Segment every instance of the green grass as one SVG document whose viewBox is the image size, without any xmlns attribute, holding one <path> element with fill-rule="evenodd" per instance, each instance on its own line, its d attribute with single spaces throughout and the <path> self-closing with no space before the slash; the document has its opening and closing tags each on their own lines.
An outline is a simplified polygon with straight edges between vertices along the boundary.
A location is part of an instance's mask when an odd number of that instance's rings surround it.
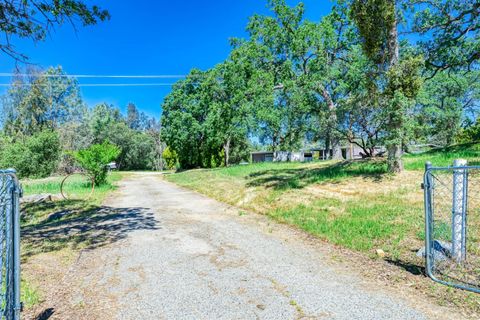
<svg viewBox="0 0 480 320">
<path fill-rule="evenodd" d="M 424 170 L 426 161 L 431 162 L 433 166 L 441 167 L 452 166 L 454 159 L 467 159 L 470 165 L 480 165 L 480 144 L 465 144 L 463 145 L 457 145 L 441 149 L 437 149 L 417 155 L 407 155 L 404 157 L 405 163 L 405 168 L 409 170 Z"/>
<path fill-rule="evenodd" d="M 62 180 L 66 177 L 62 176 L 56 176 L 43 179 L 30 179 L 22 180 L 21 182 L 24 193 L 25 196 L 36 194 L 47 194 L 60 195 L 60 187 Z M 83 177 L 78 176 L 74 176 L 68 179 L 65 185 L 67 191 L 82 195 L 90 193 L 91 187 L 91 183 Z M 118 172 L 113 172 L 109 175 L 107 184 L 95 187 L 95 194 L 94 198 L 100 199 L 104 194 L 114 189 L 114 183 L 122 179 L 122 173 Z"/>
<path fill-rule="evenodd" d="M 226 180 L 233 181 L 240 180 L 247 181 L 247 187 L 260 187 L 262 186 L 279 190 L 284 190 L 302 188 L 312 184 L 324 182 L 336 182 L 353 177 L 357 177 L 361 176 L 373 178 L 378 178 L 385 174 L 387 168 L 384 161 L 372 160 L 354 162 L 336 162 L 330 161 L 324 162 L 302 163 L 261 163 L 206 170 L 199 170 L 185 171 L 168 176 L 167 178 L 184 186 L 195 186 L 198 180 L 207 178 L 213 180 Z"/>
<path fill-rule="evenodd" d="M 124 173 L 114 172 L 108 176 L 108 183 L 96 188 L 92 197 L 81 200 L 58 200 L 44 203 L 22 204 L 21 226 L 22 230 L 21 255 L 22 264 L 28 263 L 29 259 L 38 254 L 62 252 L 64 256 L 64 249 L 74 252 L 80 249 L 98 246 L 108 243 L 115 237 L 120 237 L 119 231 L 112 227 L 112 230 L 98 230 L 97 224 L 110 222 L 118 218 L 118 212 L 101 212 L 101 203 L 110 192 L 116 189 L 115 183 L 122 179 Z M 64 177 L 51 177 L 51 178 L 21 181 L 25 196 L 36 194 L 48 194 L 59 195 L 61 182 Z M 27 309 L 41 302 L 41 291 L 32 284 L 40 281 L 31 275 L 31 279 L 22 279 L 21 289 L 22 299 Z M 90 187 L 81 180 L 75 180 L 70 185 L 70 190 L 82 195 L 90 192 Z"/>
<path fill-rule="evenodd" d="M 34 306 L 41 302 L 41 296 L 39 291 L 37 287 L 33 286 L 29 281 L 22 279 L 21 284 L 21 300 L 26 308 L 29 308 Z"/>
<path fill-rule="evenodd" d="M 392 258 L 400 258 L 400 251 L 398 245 L 409 235 L 411 230 L 421 228 L 422 223 L 420 219 L 421 206 L 417 205 L 412 206 L 399 199 L 397 192 L 392 192 L 385 195 L 377 196 L 367 196 L 357 199 L 343 202 L 334 198 L 320 199 L 306 205 L 300 205 L 290 209 L 277 209 L 273 211 L 269 215 L 280 221 L 295 225 L 312 234 L 336 244 L 352 249 L 366 252 L 376 248 L 381 248 L 392 254 Z"/>
</svg>

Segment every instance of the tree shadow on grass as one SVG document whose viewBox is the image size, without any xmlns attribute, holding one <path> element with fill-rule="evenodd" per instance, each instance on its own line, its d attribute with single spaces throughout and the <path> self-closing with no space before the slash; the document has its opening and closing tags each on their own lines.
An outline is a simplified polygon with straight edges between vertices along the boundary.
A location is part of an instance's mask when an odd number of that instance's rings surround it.
<svg viewBox="0 0 480 320">
<path fill-rule="evenodd" d="M 341 162 L 328 166 L 316 168 L 280 169 L 273 169 L 265 170 L 253 173 L 245 178 L 250 180 L 247 184 L 248 187 L 253 187 L 262 186 L 268 188 L 272 188 L 276 190 L 283 190 L 303 188 L 314 183 L 328 182 L 337 183 L 342 180 L 354 177 L 363 177 L 372 179 L 375 181 L 381 181 L 387 171 L 385 162 L 376 160 L 364 160 L 360 161 L 347 161 Z"/>
<path fill-rule="evenodd" d="M 40 222 L 27 225 L 22 228 L 22 241 L 23 247 L 22 257 L 27 258 L 35 254 L 60 250 L 67 247 L 75 249 L 94 249 L 124 239 L 131 232 L 139 230 L 154 230 L 159 228 L 158 223 L 153 214 L 146 208 L 135 207 L 125 208 L 114 208 L 106 206 L 91 206 L 87 208 L 78 208 L 79 204 L 66 204 L 62 202 L 34 205 L 25 210 L 32 212 L 46 210 L 51 210 L 49 214 Z"/>
</svg>

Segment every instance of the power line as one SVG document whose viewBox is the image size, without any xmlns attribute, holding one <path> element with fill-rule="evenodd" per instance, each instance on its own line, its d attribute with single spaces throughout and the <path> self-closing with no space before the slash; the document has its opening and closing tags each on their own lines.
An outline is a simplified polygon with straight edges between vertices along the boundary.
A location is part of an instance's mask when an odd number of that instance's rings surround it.
<svg viewBox="0 0 480 320">
<path fill-rule="evenodd" d="M 107 83 L 103 84 L 98 83 L 94 84 L 78 84 L 79 87 L 133 87 L 152 86 L 171 86 L 175 84 L 176 83 Z M 21 86 L 30 87 L 39 84 L 17 84 L 17 86 Z M 0 87 L 9 87 L 13 85 L 9 84 L 6 84 L 2 83 L 4 84 L 0 84 Z"/>
<path fill-rule="evenodd" d="M 124 83 L 119 83 L 117 84 L 79 84 L 79 87 L 130 87 L 128 86 L 132 87 L 151 86 L 171 86 L 175 84 L 173 83 Z"/>
<path fill-rule="evenodd" d="M 57 75 L 41 73 L 37 74 L 30 74 L 8 73 L 0 73 L 0 77 L 12 77 L 19 76 L 26 77 L 31 76 L 51 78 L 121 78 L 144 79 L 177 79 L 186 78 L 188 75 L 94 75 L 78 74 L 74 75 L 66 74 Z"/>
</svg>

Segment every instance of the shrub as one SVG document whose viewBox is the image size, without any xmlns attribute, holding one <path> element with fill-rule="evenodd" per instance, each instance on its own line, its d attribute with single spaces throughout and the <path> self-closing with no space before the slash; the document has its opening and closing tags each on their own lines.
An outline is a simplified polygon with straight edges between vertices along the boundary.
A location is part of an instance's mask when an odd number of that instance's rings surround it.
<svg viewBox="0 0 480 320">
<path fill-rule="evenodd" d="M 141 132 L 136 132 L 130 129 L 129 130 L 131 131 L 129 139 L 130 141 L 127 146 L 126 150 L 122 147 L 123 162 L 122 165 L 126 170 L 154 170 L 155 142 L 152 137 L 145 133 Z"/>
<path fill-rule="evenodd" d="M 162 157 L 164 158 L 167 169 L 173 169 L 177 167 L 178 161 L 178 157 L 176 152 L 172 150 L 168 147 L 167 146 L 163 152 Z"/>
<path fill-rule="evenodd" d="M 92 177 L 96 185 L 100 185 L 106 183 L 107 174 L 108 170 L 106 165 L 111 162 L 115 160 L 119 156 L 121 152 L 120 148 L 106 141 L 101 144 L 95 144 L 85 149 L 72 153 L 75 159 L 83 169 L 87 171 Z"/>
<path fill-rule="evenodd" d="M 12 168 L 16 169 L 19 177 L 23 177 L 40 178 L 49 176 L 57 169 L 60 158 L 61 150 L 59 137 L 57 133 L 53 131 L 46 130 L 31 136 L 15 142 L 7 138 L 3 138 L 0 144 L 0 168 Z"/>
<path fill-rule="evenodd" d="M 461 131 L 457 138 L 458 142 L 463 143 L 477 142 L 480 141 L 480 118 L 478 119 L 477 119 L 476 123 L 469 127 Z"/>
</svg>

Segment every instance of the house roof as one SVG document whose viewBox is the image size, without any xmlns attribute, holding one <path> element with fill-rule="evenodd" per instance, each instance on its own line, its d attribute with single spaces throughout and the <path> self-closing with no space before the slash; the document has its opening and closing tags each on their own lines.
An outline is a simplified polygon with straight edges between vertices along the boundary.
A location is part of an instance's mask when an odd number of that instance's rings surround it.
<svg viewBox="0 0 480 320">
<path fill-rule="evenodd" d="M 256 152 L 251 152 L 252 155 L 257 154 L 272 154 L 275 152 L 271 151 L 258 151 Z"/>
</svg>

